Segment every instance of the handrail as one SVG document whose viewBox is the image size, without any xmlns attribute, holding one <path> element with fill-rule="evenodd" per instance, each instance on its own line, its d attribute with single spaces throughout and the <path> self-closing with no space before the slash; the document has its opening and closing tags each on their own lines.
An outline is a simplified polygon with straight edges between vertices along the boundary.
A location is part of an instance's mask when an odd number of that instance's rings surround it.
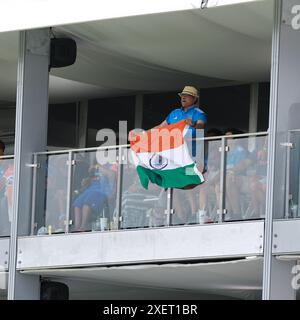
<svg viewBox="0 0 300 320">
<path fill-rule="evenodd" d="M 47 155 L 64 154 L 70 152 L 74 152 L 97 151 L 108 150 L 121 148 L 125 148 L 130 147 L 130 144 L 124 144 L 122 145 L 104 146 L 85 148 L 78 148 L 80 149 L 73 148 L 61 150 L 51 151 L 37 152 L 33 154 L 35 155 Z M 198 141 L 203 141 L 218 140 L 224 138 L 237 138 L 248 137 L 263 136 L 268 135 L 268 131 L 264 131 L 262 132 L 248 133 L 242 134 L 226 135 L 210 137 L 196 138 L 193 140 Z"/>
<path fill-rule="evenodd" d="M 5 159 L 14 159 L 14 155 L 9 155 L 5 156 L 0 156 L 0 160 Z"/>
</svg>

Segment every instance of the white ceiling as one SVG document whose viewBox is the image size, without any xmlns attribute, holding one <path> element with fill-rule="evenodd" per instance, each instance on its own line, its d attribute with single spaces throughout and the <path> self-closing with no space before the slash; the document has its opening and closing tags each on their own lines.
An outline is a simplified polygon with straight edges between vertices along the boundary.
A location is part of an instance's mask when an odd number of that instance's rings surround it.
<svg viewBox="0 0 300 320">
<path fill-rule="evenodd" d="M 70 0 L 1 0 L 0 21 L 0 32 L 7 31 L 31 29 L 79 22 L 117 18 L 131 16 L 190 9 L 195 8 L 200 8 L 201 2 L 198 0 L 142 0 L 144 1 L 137 0 L 125 1 L 121 0 L 107 1 L 105 2 L 97 0 L 73 1 L 70 7 Z M 262 0 L 209 0 L 208 7 L 212 6 L 225 5 L 242 2 L 257 1 Z"/>
<path fill-rule="evenodd" d="M 52 70 L 50 80 L 50 98 L 52 102 L 74 101 L 80 99 L 145 92 L 179 90 L 184 84 L 192 84 L 199 87 L 219 86 L 245 82 L 268 81 L 270 72 L 272 21 L 273 21 L 273 0 L 268 0 L 261 2 L 255 2 L 211 8 L 204 10 L 190 10 L 90 22 L 53 28 L 54 33 L 58 36 L 70 36 L 77 41 L 78 51 L 77 61 L 73 66 Z M 16 87 L 17 32 L 0 33 L 0 100 L 14 100 Z"/>
<path fill-rule="evenodd" d="M 196 295 L 207 294 L 246 299 L 255 297 L 261 291 L 263 263 L 262 258 L 256 257 L 251 257 L 251 259 L 246 259 L 224 262 L 184 264 L 144 265 L 113 267 L 103 267 L 47 270 L 37 270 L 27 271 L 24 273 L 37 274 L 42 276 L 65 281 L 82 281 L 77 288 L 73 282 L 73 294 L 78 297 L 84 298 L 84 294 L 87 290 L 86 287 L 95 292 L 94 295 L 89 292 L 89 298 L 100 299 L 107 299 L 112 298 L 119 299 L 125 296 L 125 292 L 135 289 L 136 293 L 131 295 L 133 299 L 142 299 L 141 291 L 151 290 L 168 290 L 176 295 L 176 292 L 185 292 Z M 103 286 L 107 287 L 111 286 L 111 293 L 107 296 L 103 290 Z M 88 284 L 93 283 L 93 290 Z M 156 298 L 155 294 L 152 298 Z"/>
</svg>

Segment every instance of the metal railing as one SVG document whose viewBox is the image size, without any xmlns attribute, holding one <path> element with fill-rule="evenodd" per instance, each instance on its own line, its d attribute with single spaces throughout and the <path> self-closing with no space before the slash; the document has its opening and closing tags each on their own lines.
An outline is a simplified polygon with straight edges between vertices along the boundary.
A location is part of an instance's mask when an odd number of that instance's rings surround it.
<svg viewBox="0 0 300 320">
<path fill-rule="evenodd" d="M 265 148 L 267 132 L 213 137 L 196 139 L 198 143 L 204 144 L 206 150 L 203 159 L 204 175 L 206 179 L 205 183 L 192 190 L 165 190 L 152 185 L 147 192 L 140 186 L 135 167 L 128 161 L 130 157 L 129 145 L 64 150 L 34 153 L 32 205 L 32 234 L 70 233 L 69 232 L 108 230 L 167 226 L 186 224 L 209 223 L 221 223 L 228 221 L 251 219 L 258 219 L 263 217 L 262 212 L 254 212 L 258 207 L 255 197 L 252 193 L 255 183 L 262 188 L 262 184 L 266 177 L 256 173 L 259 168 L 255 165 L 256 157 L 260 149 Z M 96 156 L 115 151 L 116 158 L 109 165 L 100 165 Z M 234 168 L 240 157 L 245 163 L 244 168 Z M 198 217 L 204 212 L 206 216 L 206 221 Z M 206 206 L 201 208 L 202 199 Z M 257 207 L 250 208 L 251 204 Z"/>
</svg>

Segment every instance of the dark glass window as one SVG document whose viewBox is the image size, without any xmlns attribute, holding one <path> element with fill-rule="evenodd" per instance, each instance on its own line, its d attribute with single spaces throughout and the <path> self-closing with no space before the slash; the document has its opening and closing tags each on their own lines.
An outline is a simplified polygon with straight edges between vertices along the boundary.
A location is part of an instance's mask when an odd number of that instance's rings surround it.
<svg viewBox="0 0 300 320">
<path fill-rule="evenodd" d="M 149 129 L 159 124 L 164 121 L 169 113 L 174 109 L 180 107 L 180 98 L 176 92 L 171 92 L 169 93 L 148 94 L 144 95 L 143 106 L 143 123 L 142 125 L 143 129 Z"/>
<path fill-rule="evenodd" d="M 260 83 L 259 88 L 258 109 L 258 131 L 266 131 L 268 130 L 269 122 L 269 111 L 270 91 L 270 83 Z"/>
<path fill-rule="evenodd" d="M 200 90 L 200 108 L 208 114 L 208 120 L 207 129 L 214 127 L 223 130 L 229 127 L 233 127 L 248 132 L 249 124 L 250 85 L 241 85 L 239 86 L 231 86 L 215 88 L 203 89 Z"/>
<path fill-rule="evenodd" d="M 68 104 L 61 104 L 49 105 L 48 120 L 48 146 L 65 147 L 77 147 L 77 139 L 76 110 L 76 103 L 70 103 Z"/>
<path fill-rule="evenodd" d="M 98 130 L 107 128 L 115 131 L 118 138 L 119 128 L 119 121 L 127 121 L 128 131 L 134 129 L 135 107 L 135 96 L 127 96 L 123 97 L 119 97 L 89 100 L 88 117 L 88 132 L 87 143 L 88 147 L 93 147 L 102 144 L 95 140 Z M 117 145 L 119 142 L 117 138 Z"/>
</svg>

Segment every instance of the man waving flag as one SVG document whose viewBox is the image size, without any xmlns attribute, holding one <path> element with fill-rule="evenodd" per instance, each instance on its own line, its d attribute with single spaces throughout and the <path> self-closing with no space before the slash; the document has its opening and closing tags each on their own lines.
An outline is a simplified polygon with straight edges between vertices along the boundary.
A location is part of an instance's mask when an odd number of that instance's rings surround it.
<svg viewBox="0 0 300 320">
<path fill-rule="evenodd" d="M 137 169 L 142 186 L 147 189 L 150 181 L 155 184 L 164 188 L 191 188 L 204 182 L 204 178 L 197 168 L 191 157 L 185 140 L 185 136 L 189 128 L 188 120 L 182 120 L 176 123 L 155 128 L 137 135 L 132 133 L 130 137 L 131 145 L 132 157 Z"/>
</svg>

